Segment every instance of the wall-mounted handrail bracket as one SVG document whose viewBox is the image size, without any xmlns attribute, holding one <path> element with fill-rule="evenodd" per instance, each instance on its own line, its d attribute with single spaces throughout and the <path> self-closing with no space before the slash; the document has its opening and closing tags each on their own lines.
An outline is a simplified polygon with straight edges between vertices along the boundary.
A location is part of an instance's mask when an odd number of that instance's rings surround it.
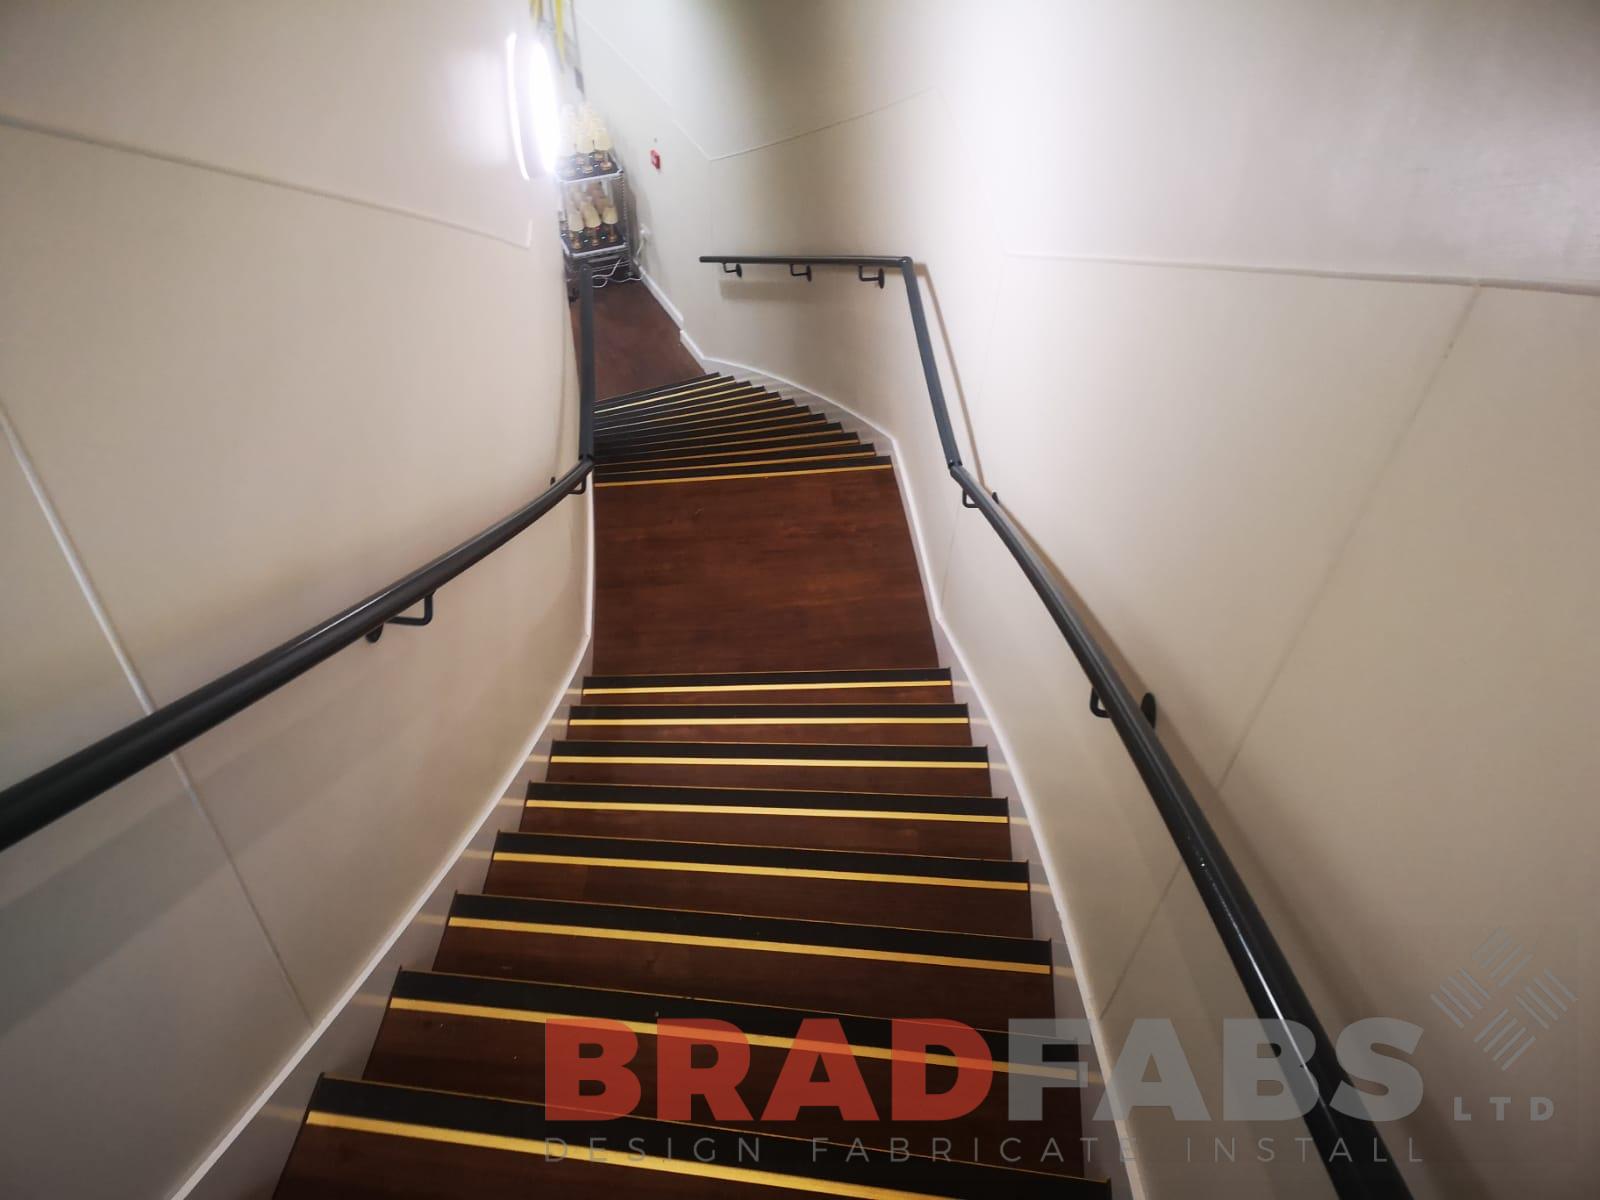
<svg viewBox="0 0 1600 1200">
<path fill-rule="evenodd" d="M 859 282 L 874 283 L 881 289 L 885 287 L 885 272 L 883 267 L 878 268 L 875 275 L 869 275 L 866 268 L 858 264 L 857 269 Z"/>
<path fill-rule="evenodd" d="M 723 274 L 730 274 L 742 277 L 743 272 L 742 268 L 742 264 L 730 264 L 725 262 L 721 264 Z"/>
<path fill-rule="evenodd" d="M 375 643 L 379 640 L 386 625 L 397 625 L 419 627 L 430 625 L 434 615 L 434 593 L 429 591 L 423 599 L 423 614 L 419 617 L 397 616 L 391 617 L 366 634 L 366 640 L 370 643 Z"/>
<path fill-rule="evenodd" d="M 1141 700 L 1139 707 L 1149 724 L 1154 728 L 1157 722 L 1157 701 L 1153 694 L 1146 692 Z M 1097 689 L 1091 687 L 1089 706 L 1092 714 L 1098 718 L 1110 719 L 1110 712 L 1103 706 Z"/>
<path fill-rule="evenodd" d="M 802 271 L 795 268 L 801 264 L 789 263 L 789 274 L 793 277 L 800 277 L 805 279 L 809 282 L 813 280 L 813 274 L 811 265 L 805 265 Z"/>
<path fill-rule="evenodd" d="M 964 507 L 976 510 L 982 507 L 963 489 L 961 495 L 961 501 Z M 997 492 L 991 492 L 990 496 L 998 505 L 999 499 Z"/>
</svg>

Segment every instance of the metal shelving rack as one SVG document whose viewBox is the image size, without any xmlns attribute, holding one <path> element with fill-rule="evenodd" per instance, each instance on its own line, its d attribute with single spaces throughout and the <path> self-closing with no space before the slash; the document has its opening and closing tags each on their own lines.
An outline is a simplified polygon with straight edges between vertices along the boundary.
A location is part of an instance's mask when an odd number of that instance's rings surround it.
<svg viewBox="0 0 1600 1200">
<path fill-rule="evenodd" d="M 569 297 L 575 297 L 577 286 L 577 268 L 580 261 L 589 265 L 596 288 L 637 278 L 633 229 L 633 214 L 625 169 L 619 161 L 614 170 L 603 174 L 568 176 L 557 171 L 557 182 L 560 187 L 563 210 L 567 210 L 568 189 L 585 187 L 596 182 L 609 184 L 611 199 L 618 212 L 617 226 L 621 237 L 616 244 L 575 251 L 566 238 L 562 238 Z"/>
</svg>

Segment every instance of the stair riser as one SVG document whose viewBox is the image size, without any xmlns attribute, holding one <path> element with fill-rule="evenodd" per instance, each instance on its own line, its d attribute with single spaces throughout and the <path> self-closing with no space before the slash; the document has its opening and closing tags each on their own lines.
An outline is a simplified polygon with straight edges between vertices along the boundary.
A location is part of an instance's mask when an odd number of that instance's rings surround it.
<svg viewBox="0 0 1600 1200">
<path fill-rule="evenodd" d="M 735 874 L 519 862 L 496 858 L 491 864 L 484 889 L 485 893 L 756 915 L 850 922 L 869 912 L 874 923 L 1022 937 L 1032 936 L 1029 898 L 1025 891 L 806 878 L 776 875 Z"/>
<path fill-rule="evenodd" d="M 610 704 L 707 704 L 830 703 L 952 703 L 954 691 L 948 682 L 933 685 L 917 686 L 778 688 L 748 690 L 731 688 L 679 692 L 658 690 L 634 690 L 624 693 L 583 691 L 580 702 L 587 705 Z"/>
<path fill-rule="evenodd" d="M 806 1108 L 792 1121 L 761 1122 L 760 1118 L 788 1053 L 786 1048 L 751 1046 L 749 1068 L 738 1090 L 754 1120 L 747 1122 L 716 1120 L 703 1096 L 694 1099 L 689 1120 L 791 1137 L 824 1138 L 845 1144 L 859 1138 L 866 1147 L 888 1149 L 892 1138 L 902 1138 L 914 1153 L 930 1154 L 932 1137 L 950 1138 L 949 1154 L 972 1161 L 976 1140 L 977 1161 L 1071 1174 L 1081 1173 L 1077 1091 L 1067 1088 L 1045 1088 L 1044 1118 L 1037 1122 L 1010 1122 L 1007 1115 L 1007 1075 L 993 1073 L 988 1094 L 972 1114 L 938 1124 L 892 1120 L 891 1064 L 881 1059 L 854 1059 L 881 1120 L 849 1123 L 832 1110 Z M 365 1077 L 382 1082 L 543 1102 L 545 1081 L 544 1024 L 390 1009 L 386 1014 Z M 638 1055 L 628 1064 L 642 1084 L 638 1116 L 656 1115 L 657 1037 L 640 1032 Z M 928 1067 L 928 1089 L 937 1095 L 955 1082 L 953 1067 Z M 999 1155 L 1000 1142 L 1009 1137 L 1020 1139 L 1005 1148 L 1022 1161 L 1007 1164 Z M 1046 1153 L 1052 1136 L 1064 1162 Z M 696 1049 L 694 1061 L 698 1065 L 709 1051 Z"/>
<path fill-rule="evenodd" d="M 710 372 L 665 385 L 648 387 L 601 398 L 597 403 L 597 410 L 605 410 L 637 399 L 650 398 L 685 392 L 721 383 L 735 383 L 742 382 L 720 373 Z"/>
<path fill-rule="evenodd" d="M 686 418 L 733 404 L 752 403 L 785 403 L 778 397 L 758 391 L 743 390 L 716 394 L 644 407 L 619 410 L 602 416 L 597 422 L 597 428 L 615 427 L 655 420 L 670 420 L 681 417 Z"/>
<path fill-rule="evenodd" d="M 880 457 L 872 446 L 854 446 L 838 450 L 821 450 L 792 454 L 767 455 L 758 453 L 726 459 L 710 460 L 694 460 L 655 464 L 646 463 L 626 468 L 613 468 L 608 464 L 601 467 L 596 476 L 600 482 L 669 476 L 712 474 L 735 468 L 760 468 L 765 471 L 788 470 L 808 470 L 875 463 Z"/>
<path fill-rule="evenodd" d="M 743 450 L 755 445 L 789 447 L 840 438 L 842 431 L 838 423 L 814 422 L 795 428 L 777 428 L 770 430 L 736 431 L 710 438 L 669 438 L 663 444 L 644 446 L 634 450 L 624 447 L 616 449 L 606 456 L 609 462 L 637 456 L 713 453 L 732 449 Z M 848 435 L 853 441 L 860 441 L 853 435 Z"/>
<path fill-rule="evenodd" d="M 1050 975 L 883 960 L 679 944 L 663 941 L 619 941 L 596 937 L 491 930 L 447 925 L 434 966 L 439 971 L 693 996 L 713 989 L 717 999 L 886 1017 L 955 1019 L 980 1028 L 1005 1028 L 1011 1019 L 1047 1017 L 1053 1012 Z M 935 997 L 939 1012 L 924 1011 Z"/>
<path fill-rule="evenodd" d="M 925 767 L 863 767 L 727 765 L 640 764 L 611 762 L 551 763 L 547 777 L 550 781 L 672 785 L 837 790 L 923 794 L 935 793 L 979 797 L 990 795 L 989 770 L 968 768 L 932 769 Z"/>
<path fill-rule="evenodd" d="M 597 425 L 617 423 L 700 410 L 708 407 L 750 399 L 776 400 L 781 398 L 757 388 L 735 388 L 684 396 L 605 409 L 597 411 Z"/>
<path fill-rule="evenodd" d="M 876 452 L 872 446 L 855 441 L 828 442 L 824 439 L 818 444 L 718 451 L 685 451 L 662 455 L 617 458 L 606 460 L 600 469 L 614 478 L 666 470 L 700 469 L 753 462 L 762 464 L 808 462 L 829 458 L 872 457 Z"/>
<path fill-rule="evenodd" d="M 604 1137 L 604 1125 L 574 1125 L 570 1161 L 546 1161 L 543 1156 L 308 1126 L 300 1131 L 293 1156 L 275 1195 L 278 1200 L 433 1200 L 459 1197 L 469 1200 L 523 1200 L 558 1196 L 565 1200 L 680 1200 L 749 1200 L 754 1194 L 786 1199 L 800 1194 L 774 1188 L 753 1188 L 747 1183 L 691 1174 L 673 1175 L 583 1160 L 588 1136 Z M 678 1147 L 679 1157 L 690 1158 L 688 1144 Z M 625 1156 L 627 1145 L 609 1147 Z"/>
<path fill-rule="evenodd" d="M 603 440 L 600 445 L 601 458 L 619 458 L 634 450 L 707 447 L 746 440 L 759 436 L 769 438 L 781 435 L 813 434 L 820 430 L 838 429 L 837 423 L 829 423 L 820 415 L 785 415 L 779 417 L 731 422 L 721 426 L 694 431 L 681 431 Z"/>
<path fill-rule="evenodd" d="M 752 845 L 779 845 L 812 848 L 1005 858 L 1011 854 L 1009 829 L 1005 823 L 921 821 L 908 817 L 866 820 L 843 817 L 810 817 L 687 812 L 676 812 L 664 806 L 660 811 L 625 811 L 551 808 L 535 804 L 525 809 L 521 827 L 523 832 L 605 836 Z"/>
<path fill-rule="evenodd" d="M 956 723 L 744 725 L 726 724 L 647 725 L 637 724 L 611 726 L 570 722 L 567 727 L 570 736 L 595 740 L 628 741 L 658 741 L 777 742 L 800 744 L 825 744 L 970 745 L 970 725 L 964 722 Z"/>
<path fill-rule="evenodd" d="M 641 441 L 665 439 L 690 439 L 719 435 L 736 429 L 821 420 L 821 416 L 787 405 L 779 405 L 753 409 L 710 414 L 692 421 L 643 424 L 596 432 L 596 441 L 610 457 L 615 447 Z"/>
<path fill-rule="evenodd" d="M 606 466 L 621 469 L 685 461 L 732 461 L 747 457 L 770 457 L 786 454 L 812 454 L 823 450 L 846 451 L 864 445 L 854 434 L 833 436 L 819 435 L 807 438 L 766 441 L 759 439 L 729 443 L 714 449 L 654 451 L 633 457 L 620 457 L 607 460 Z"/>
<path fill-rule="evenodd" d="M 642 415 L 600 424 L 595 431 L 597 439 L 624 439 L 632 436 L 679 430 L 689 433 L 728 421 L 749 420 L 775 413 L 787 414 L 802 411 L 788 402 L 772 398 L 741 398 L 688 410 Z"/>
<path fill-rule="evenodd" d="M 625 414 L 645 411 L 666 405 L 689 404 L 705 401 L 709 398 L 730 394 L 749 393 L 761 394 L 766 390 L 755 385 L 733 382 L 723 382 L 667 393 L 652 397 L 638 397 L 616 403 L 597 405 L 596 412 L 598 419 L 615 419 Z"/>
</svg>

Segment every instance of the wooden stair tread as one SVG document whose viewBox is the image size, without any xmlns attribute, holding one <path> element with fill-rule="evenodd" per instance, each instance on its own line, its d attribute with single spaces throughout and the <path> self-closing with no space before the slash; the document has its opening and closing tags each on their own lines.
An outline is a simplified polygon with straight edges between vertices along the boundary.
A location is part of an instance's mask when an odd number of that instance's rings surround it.
<svg viewBox="0 0 1600 1200">
<path fill-rule="evenodd" d="M 1052 1016 L 1060 973 L 1048 941 L 1033 937 L 1030 869 L 1012 857 L 1007 799 L 991 795 L 989 760 L 948 670 L 940 667 L 890 460 L 840 423 L 760 384 L 713 372 L 605 399 L 596 410 L 594 662 L 535 781 L 527 783 L 519 829 L 496 834 L 482 892 L 454 896 L 431 970 L 399 972 L 362 1080 L 320 1079 L 276 1195 L 286 1200 L 459 1196 L 477 1200 L 519 1200 L 542 1189 L 573 1197 L 849 1196 L 867 1198 L 1108 1197 L 1108 1184 L 1081 1178 L 1080 1087 L 1073 1049 L 1010 1036 L 1008 1021 Z M 979 1037 L 992 1084 L 970 1113 L 944 1122 L 914 1122 L 893 1111 L 893 1077 L 907 1062 L 894 1040 L 895 1021 L 961 1022 Z M 563 1119 L 545 1110 L 545 1034 L 553 1021 L 630 1030 L 641 1102 L 624 1117 Z M 684 1121 L 657 1119 L 658 1056 L 675 1053 L 672 1021 L 712 1022 L 736 1030 L 749 1061 L 731 1114 L 697 1096 Z M 765 1119 L 765 1103 L 802 1031 L 837 1030 L 879 1120 L 812 1105 L 786 1120 Z M 1048 1076 L 1042 1120 L 1012 1121 L 1007 1083 L 1019 1073 Z M 935 1095 L 973 1065 L 937 1052 L 914 1060 Z M 714 1162 L 696 1162 L 689 1145 L 713 1146 Z M 589 1139 L 602 1137 L 613 1153 L 589 1157 Z M 727 1033 L 696 1048 L 720 1057 Z"/>
<path fill-rule="evenodd" d="M 1027 937 L 1032 929 L 1026 865 L 1009 860 L 722 843 L 540 833 L 502 833 L 497 836 L 484 889 L 491 894 L 660 906 L 747 915 L 848 921 L 869 910 L 877 921 L 921 928 Z"/>
<path fill-rule="evenodd" d="M 324 1076 L 315 1087 L 305 1122 L 276 1194 L 283 1200 L 351 1194 L 468 1195 L 498 1200 L 527 1196 L 530 1188 L 560 1186 L 565 1196 L 724 1196 L 799 1194 L 899 1198 L 926 1196 L 984 1200 L 999 1195 L 1026 1198 L 1105 1194 L 1094 1183 L 1029 1171 L 914 1156 L 892 1163 L 887 1155 L 818 1154 L 808 1140 L 636 1117 L 584 1121 L 554 1119 L 540 1104 Z M 388 1175 L 398 1191 L 360 1191 L 376 1175 Z M 684 1150 L 696 1142 L 709 1164 Z"/>
<path fill-rule="evenodd" d="M 621 1023 L 639 1038 L 639 1051 L 629 1064 L 643 1085 L 641 1115 L 655 1116 L 657 1041 L 673 1022 L 711 1022 L 740 1032 L 751 1056 L 751 1069 L 738 1088 L 752 1119 L 716 1121 L 727 1126 L 848 1143 L 858 1138 L 867 1146 L 885 1150 L 899 1137 L 909 1145 L 929 1145 L 928 1123 L 893 1120 L 891 1071 L 897 1052 L 892 1022 L 880 1018 L 734 1003 L 714 999 L 575 987 L 540 982 L 404 971 L 397 979 L 364 1077 L 378 1081 L 536 1101 L 544 1100 L 544 1031 L 549 1021 Z M 1035 1169 L 1067 1174 L 1081 1172 L 1081 1145 L 1061 1139 L 1059 1129 L 1077 1118 L 1071 1084 L 1077 1077 L 1074 1048 L 992 1030 L 977 1030 L 988 1060 L 994 1064 L 989 1093 L 972 1113 L 943 1125 L 939 1133 L 965 1147 L 959 1156 L 1003 1164 L 997 1147 L 1006 1138 L 1018 1138 L 1016 1159 Z M 807 1111 L 799 1122 L 764 1122 L 760 1119 L 783 1062 L 803 1031 L 820 1029 L 840 1037 L 866 1087 L 880 1120 L 851 1122 L 834 1113 Z M 1014 1072 L 1046 1079 L 1042 1120 L 1013 1122 L 1008 1114 L 1006 1081 Z M 939 1045 L 921 1060 L 933 1090 L 943 1090 L 954 1076 L 956 1060 Z M 714 1112 L 699 1098 L 688 1119 L 716 1120 Z M 928 1025 L 932 1041 L 942 1032 Z"/>
<path fill-rule="evenodd" d="M 1049 943 L 1027 938 L 587 902 L 458 894 L 447 919 L 435 966 L 446 971 L 647 991 L 684 992 L 704 989 L 707 980 L 717 980 L 717 994 L 732 1001 L 863 1012 L 870 1015 L 903 1015 L 907 996 L 939 996 L 942 1016 L 976 1025 L 1002 1024 L 1011 1019 L 1049 1016 L 1052 987 Z"/>
<path fill-rule="evenodd" d="M 843 704 L 734 704 L 582 704 L 571 707 L 566 722 L 569 734 L 587 739 L 684 741 L 689 740 L 815 742 L 911 743 L 961 745 L 970 742 L 970 719 L 965 705 L 935 703 Z"/>
<path fill-rule="evenodd" d="M 1007 803 L 1002 798 L 713 787 L 681 787 L 635 784 L 557 783 L 542 781 L 528 785 L 522 830 L 754 844 L 780 844 L 845 849 L 1003 857 L 1010 854 Z"/>
</svg>

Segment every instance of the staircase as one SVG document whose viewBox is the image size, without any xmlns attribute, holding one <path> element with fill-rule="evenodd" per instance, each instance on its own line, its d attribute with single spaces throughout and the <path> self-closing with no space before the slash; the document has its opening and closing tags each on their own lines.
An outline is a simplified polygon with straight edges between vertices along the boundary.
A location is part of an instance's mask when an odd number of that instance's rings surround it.
<svg viewBox="0 0 1600 1200">
<path fill-rule="evenodd" d="M 1010 1120 L 1006 1082 L 1017 1072 L 1070 1078 L 1070 1053 L 1016 1053 L 1006 1022 L 1053 1014 L 1050 945 L 1033 937 L 1027 867 L 1012 860 L 1006 800 L 992 796 L 988 760 L 940 667 L 890 462 L 838 423 L 749 383 L 710 375 L 602 402 L 597 411 L 595 668 L 554 743 L 543 778 L 527 784 L 520 830 L 498 835 L 482 894 L 456 896 L 431 970 L 401 971 L 362 1078 L 319 1080 L 277 1192 L 280 1198 L 609 1196 L 1108 1197 L 1106 1184 L 1083 1179 L 1077 1090 L 1047 1088 L 1042 1121 Z M 615 1117 L 593 1087 L 559 1105 L 545 1093 L 546 1038 L 631 1036 L 639 1100 Z M 995 1064 L 989 1089 L 966 1115 L 931 1122 L 895 1108 L 891 1082 L 908 1068 L 937 1096 L 980 1051 L 939 1041 L 938 1021 L 963 1021 Z M 708 1093 L 657 1099 L 657 1071 L 704 1082 Z M 748 1043 L 747 1068 L 726 1087 L 711 1087 L 712 1065 L 738 1060 Z M 920 1051 L 896 1042 L 894 1018 L 924 1031 Z"/>
</svg>

